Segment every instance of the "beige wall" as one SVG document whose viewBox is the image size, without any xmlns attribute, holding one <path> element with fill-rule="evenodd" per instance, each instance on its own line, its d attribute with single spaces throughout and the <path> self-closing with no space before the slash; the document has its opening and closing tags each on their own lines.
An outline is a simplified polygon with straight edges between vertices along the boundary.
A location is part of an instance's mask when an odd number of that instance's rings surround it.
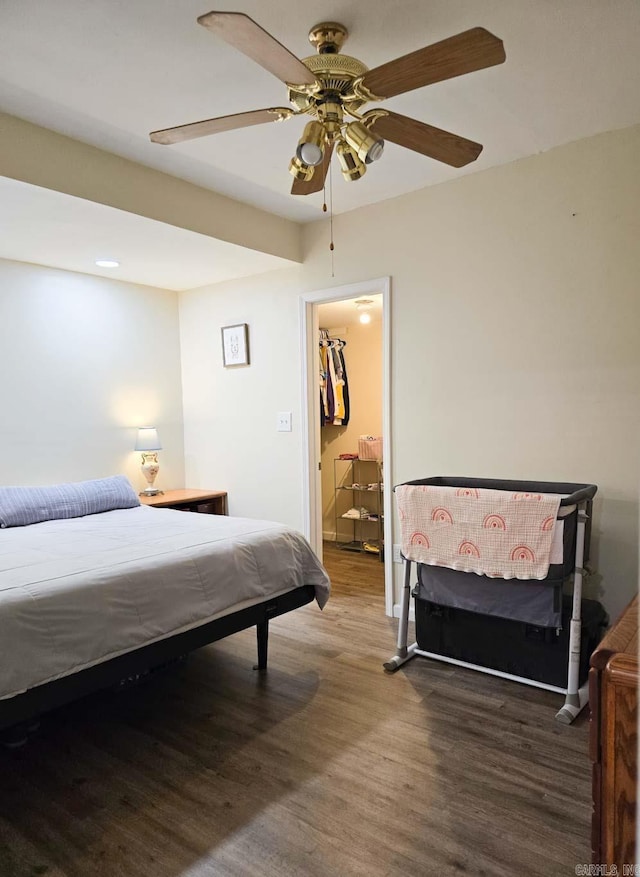
<svg viewBox="0 0 640 877">
<path fill-rule="evenodd" d="M 299 267 L 290 270 L 270 272 L 257 278 L 224 283 L 180 294 L 180 322 L 185 420 L 185 462 L 187 483 L 191 486 L 228 490 L 230 514 L 279 521 L 301 528 L 303 517 L 300 470 L 302 460 L 300 406 L 302 381 L 300 358 L 297 291 L 300 287 Z M 224 368 L 222 361 L 221 327 L 244 322 L 249 324 L 250 366 Z M 276 432 L 277 414 L 281 411 L 292 411 L 292 432 Z"/>
<path fill-rule="evenodd" d="M 224 196 L 217 193 L 9 115 L 0 111 L 0 175 L 110 206 L 235 244 L 300 262 L 300 227 L 294 222 Z"/>
<path fill-rule="evenodd" d="M 344 353 L 347 370 L 351 415 L 347 426 L 327 425 L 321 429 L 323 532 L 328 539 L 335 539 L 335 522 L 334 459 L 342 453 L 357 453 L 359 435 L 382 435 L 382 321 L 375 320 L 366 326 L 356 322 L 346 327 L 346 333 L 342 329 L 340 335 L 347 343 Z M 374 479 L 375 468 L 371 464 L 357 477 Z M 351 505 L 367 505 L 366 495 L 354 495 Z M 348 469 L 345 464 L 338 464 L 337 477 L 343 479 Z M 321 327 L 326 325 L 323 319 L 323 305 L 318 308 Z M 347 528 L 340 531 L 344 540 L 349 532 Z M 366 506 L 374 512 L 375 500 Z M 375 533 L 372 528 L 367 535 Z"/>
<path fill-rule="evenodd" d="M 637 587 L 640 418 L 640 222 L 639 127 L 602 135 L 334 218 L 335 276 L 330 273 L 325 220 L 311 225 L 305 231 L 305 262 L 302 267 L 181 295 L 181 307 L 187 477 L 194 486 L 229 487 L 234 513 L 268 515 L 302 526 L 301 361 L 299 346 L 299 293 L 391 274 L 392 390 L 392 472 L 387 474 L 387 483 L 436 474 L 588 481 L 600 486 L 594 524 L 594 558 L 601 572 L 604 600 L 611 613 L 619 611 Z M 260 354 L 249 369 L 228 374 L 219 365 L 219 326 L 240 320 L 250 323 Z M 294 433 L 275 433 L 275 412 L 286 409 L 294 411 Z M 277 336 L 280 356 L 268 357 L 266 347 Z"/>
<path fill-rule="evenodd" d="M 156 425 L 164 447 L 160 457 L 161 469 L 156 486 L 177 487 L 184 484 L 184 469 L 177 294 L 59 270 L 0 260 L 0 484 L 49 484 L 125 473 L 137 489 L 146 486 L 139 471 L 140 455 L 133 452 L 137 425 Z"/>
</svg>

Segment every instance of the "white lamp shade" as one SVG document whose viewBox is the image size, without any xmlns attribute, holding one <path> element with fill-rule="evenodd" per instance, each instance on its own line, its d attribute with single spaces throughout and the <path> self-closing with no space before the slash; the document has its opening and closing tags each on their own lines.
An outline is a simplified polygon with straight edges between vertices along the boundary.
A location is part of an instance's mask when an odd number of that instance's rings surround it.
<svg viewBox="0 0 640 877">
<path fill-rule="evenodd" d="M 134 450 L 139 451 L 152 451 L 161 450 L 162 446 L 160 442 L 156 428 L 148 427 L 143 428 L 139 428 L 135 445 Z"/>
</svg>

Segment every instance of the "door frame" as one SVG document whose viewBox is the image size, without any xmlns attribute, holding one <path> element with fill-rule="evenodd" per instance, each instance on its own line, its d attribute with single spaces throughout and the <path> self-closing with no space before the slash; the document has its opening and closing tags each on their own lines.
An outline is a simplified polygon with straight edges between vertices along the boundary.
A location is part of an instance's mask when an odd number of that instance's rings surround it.
<svg viewBox="0 0 640 877">
<path fill-rule="evenodd" d="M 383 526 L 384 542 L 385 614 L 392 617 L 394 602 L 392 534 L 392 504 L 391 497 L 393 480 L 391 464 L 391 277 L 380 278 L 303 293 L 300 299 L 300 310 L 302 377 L 303 489 L 303 511 L 304 533 L 317 555 L 322 559 L 322 503 L 321 476 L 318 464 L 321 458 L 320 423 L 318 384 L 318 338 L 319 322 L 317 305 L 375 294 L 383 294 L 382 412 L 384 489 L 383 498 L 384 522 Z"/>
</svg>

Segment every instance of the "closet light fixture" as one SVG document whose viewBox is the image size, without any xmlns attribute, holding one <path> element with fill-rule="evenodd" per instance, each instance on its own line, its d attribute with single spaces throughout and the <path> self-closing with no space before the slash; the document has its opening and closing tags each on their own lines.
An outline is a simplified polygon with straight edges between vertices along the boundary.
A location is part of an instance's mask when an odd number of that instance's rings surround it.
<svg viewBox="0 0 640 877">
<path fill-rule="evenodd" d="M 119 267 L 120 263 L 118 261 L 111 259 L 96 259 L 95 262 L 96 266 L 103 268 L 115 268 Z"/>
<path fill-rule="evenodd" d="M 374 303 L 372 299 L 359 299 L 354 302 L 357 309 L 361 311 L 359 318 L 360 323 L 365 324 L 369 324 L 372 318 L 371 317 L 370 310 Z"/>
</svg>

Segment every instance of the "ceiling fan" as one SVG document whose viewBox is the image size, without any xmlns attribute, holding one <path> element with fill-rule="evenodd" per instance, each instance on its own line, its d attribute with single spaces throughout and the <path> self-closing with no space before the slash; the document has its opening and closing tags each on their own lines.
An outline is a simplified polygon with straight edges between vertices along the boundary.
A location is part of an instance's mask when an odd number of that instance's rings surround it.
<svg viewBox="0 0 640 877">
<path fill-rule="evenodd" d="M 476 27 L 403 56 L 370 70 L 359 60 L 341 53 L 341 48 L 348 35 L 347 29 L 337 22 L 323 22 L 312 28 L 308 38 L 319 54 L 301 60 L 244 13 L 212 11 L 197 18 L 199 23 L 263 67 L 288 86 L 288 98 L 293 107 L 274 107 L 219 117 L 152 132 L 149 138 L 154 142 L 167 145 L 239 128 L 306 115 L 310 117 L 288 168 L 294 177 L 292 194 L 306 195 L 323 189 L 334 147 L 345 179 L 356 180 L 364 176 L 366 166 L 382 156 L 385 139 L 454 167 L 461 167 L 475 160 L 483 149 L 481 144 L 386 109 L 377 108 L 361 113 L 363 104 L 380 101 L 437 82 L 502 63 L 506 58 L 502 41 L 482 27 Z"/>
</svg>

